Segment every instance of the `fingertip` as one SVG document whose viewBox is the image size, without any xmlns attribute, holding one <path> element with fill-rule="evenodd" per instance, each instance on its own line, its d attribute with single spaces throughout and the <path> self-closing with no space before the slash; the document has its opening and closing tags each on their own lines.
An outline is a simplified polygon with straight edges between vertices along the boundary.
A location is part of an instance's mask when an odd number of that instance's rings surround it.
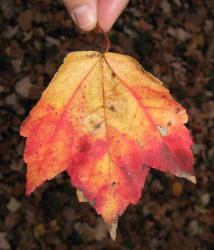
<svg viewBox="0 0 214 250">
<path fill-rule="evenodd" d="M 112 0 L 99 0 L 98 3 L 98 21 L 99 25 L 104 32 L 108 32 L 111 28 L 119 16 L 126 6 L 128 4 L 129 0 L 116 0 L 118 1 Z"/>
<path fill-rule="evenodd" d="M 79 6 L 70 12 L 70 14 L 73 20 L 79 28 L 85 31 L 90 31 L 94 29 L 96 25 L 97 21 L 97 14 L 96 9 L 91 7 L 92 6 L 84 5 L 83 6 Z"/>
<path fill-rule="evenodd" d="M 97 21 L 97 1 L 99 0 L 62 0 L 66 7 L 70 15 L 77 26 L 81 29 L 85 31 L 90 31 L 94 29 L 96 25 Z"/>
<path fill-rule="evenodd" d="M 100 27 L 102 30 L 103 31 L 106 33 L 110 31 L 110 30 L 113 25 L 114 24 L 111 25 L 110 26 L 108 22 L 107 24 L 104 20 L 104 22 L 101 20 L 100 22 L 98 18 L 98 23 Z"/>
</svg>

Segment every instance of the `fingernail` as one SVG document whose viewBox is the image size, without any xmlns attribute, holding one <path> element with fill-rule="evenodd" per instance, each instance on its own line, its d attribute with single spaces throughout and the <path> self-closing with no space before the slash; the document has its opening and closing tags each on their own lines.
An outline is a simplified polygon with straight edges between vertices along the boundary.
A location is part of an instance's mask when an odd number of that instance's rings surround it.
<svg viewBox="0 0 214 250">
<path fill-rule="evenodd" d="M 72 11 L 71 15 L 74 21 L 77 25 L 78 26 L 82 29 L 86 29 L 90 26 L 96 22 L 96 15 L 95 10 L 91 7 L 87 5 L 82 5 L 84 6 L 80 6 L 73 10 L 73 13 Z"/>
</svg>

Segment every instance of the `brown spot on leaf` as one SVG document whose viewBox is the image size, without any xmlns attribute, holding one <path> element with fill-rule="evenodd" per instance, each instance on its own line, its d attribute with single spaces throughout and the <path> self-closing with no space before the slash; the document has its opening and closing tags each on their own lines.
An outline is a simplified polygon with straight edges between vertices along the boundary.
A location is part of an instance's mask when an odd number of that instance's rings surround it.
<svg viewBox="0 0 214 250">
<path fill-rule="evenodd" d="M 95 124 L 94 128 L 96 129 L 100 128 L 102 123 L 104 122 L 102 121 L 99 123 Z"/>
<path fill-rule="evenodd" d="M 95 125 L 95 129 L 97 129 L 101 127 L 101 126 L 100 122 L 99 124 Z"/>
<path fill-rule="evenodd" d="M 90 145 L 88 141 L 83 141 L 80 145 L 80 150 L 78 150 L 82 153 L 87 153 L 85 152 L 89 151 Z"/>
<path fill-rule="evenodd" d="M 117 111 L 116 110 L 114 106 L 112 105 L 108 108 L 113 112 Z"/>
<path fill-rule="evenodd" d="M 182 110 L 180 108 L 176 108 L 175 112 L 178 113 Z"/>
<path fill-rule="evenodd" d="M 112 73 L 112 78 L 115 78 L 116 76 L 116 75 L 113 71 Z"/>
</svg>

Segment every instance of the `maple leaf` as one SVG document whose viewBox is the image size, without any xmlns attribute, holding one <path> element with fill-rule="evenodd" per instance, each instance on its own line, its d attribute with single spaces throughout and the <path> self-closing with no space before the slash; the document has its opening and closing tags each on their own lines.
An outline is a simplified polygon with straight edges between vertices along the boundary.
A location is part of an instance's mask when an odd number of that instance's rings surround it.
<svg viewBox="0 0 214 250">
<path fill-rule="evenodd" d="M 37 187 L 47 180 L 51 179 L 61 172 L 67 170 L 72 183 L 77 188 L 79 201 L 89 201 L 96 210 L 102 216 L 109 227 L 113 239 L 116 235 L 117 220 L 129 204 L 136 204 L 140 198 L 142 189 L 150 168 L 155 168 L 195 182 L 192 166 L 193 162 L 193 156 L 190 148 L 192 140 L 187 129 L 184 125 L 188 119 L 186 112 L 178 103 L 174 101 L 169 92 L 160 81 L 147 72 L 131 57 L 115 53 L 101 53 L 92 51 L 71 53 L 65 58 L 64 62 L 37 104 L 30 113 L 29 117 L 23 122 L 21 129 L 21 135 L 27 137 L 24 159 L 28 165 L 26 194 L 30 194 Z"/>
</svg>

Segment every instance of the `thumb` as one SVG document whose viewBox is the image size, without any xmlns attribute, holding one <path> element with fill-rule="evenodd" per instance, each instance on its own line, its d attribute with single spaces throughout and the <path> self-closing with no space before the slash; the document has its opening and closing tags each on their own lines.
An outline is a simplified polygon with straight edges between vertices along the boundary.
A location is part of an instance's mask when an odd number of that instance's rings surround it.
<svg viewBox="0 0 214 250">
<path fill-rule="evenodd" d="M 62 0 L 66 7 L 73 20 L 77 26 L 81 29 L 85 31 L 90 31 L 94 29 L 97 23 L 97 1 L 99 0 Z"/>
</svg>

